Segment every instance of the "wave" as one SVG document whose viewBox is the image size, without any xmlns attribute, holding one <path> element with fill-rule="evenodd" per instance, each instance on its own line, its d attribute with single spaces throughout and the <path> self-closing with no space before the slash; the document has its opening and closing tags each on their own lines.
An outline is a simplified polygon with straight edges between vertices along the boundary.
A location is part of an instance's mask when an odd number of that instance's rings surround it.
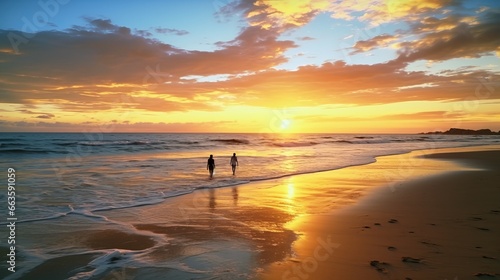
<svg viewBox="0 0 500 280">
<path fill-rule="evenodd" d="M 15 149 L 0 149 L 0 153 L 13 154 L 48 154 L 49 152 L 50 151 L 35 149 L 19 149 L 13 148 Z"/>
<path fill-rule="evenodd" d="M 191 145 L 195 144 L 199 144 L 201 142 L 195 141 L 186 141 L 174 140 L 169 141 L 171 142 L 179 144 Z"/>
<path fill-rule="evenodd" d="M 308 142 L 297 141 L 295 142 L 288 142 L 274 143 L 270 143 L 271 146 L 280 147 L 304 147 L 317 145 L 320 143 L 310 141 Z"/>
<path fill-rule="evenodd" d="M 126 140 L 122 140 L 120 141 L 86 141 L 76 142 L 77 145 L 90 146 L 102 146 L 113 145 L 118 146 L 122 145 L 126 146 L 131 145 L 133 146 L 138 145 L 156 145 L 165 144 L 165 142 L 161 141 L 154 141 L 140 140 L 132 141 Z M 60 145 L 62 144 L 57 144 Z"/>
<path fill-rule="evenodd" d="M 64 143 L 54 143 L 54 145 L 61 146 L 73 146 L 78 145 L 78 142 L 66 142 Z"/>
<path fill-rule="evenodd" d="M 0 138 L 0 142 L 5 142 L 3 141 L 7 142 L 12 141 L 18 141 L 23 139 L 20 138 Z"/>
<path fill-rule="evenodd" d="M 350 139 L 349 140 L 345 139 L 330 141 L 329 143 L 351 144 L 379 144 L 400 143 L 422 142 L 425 141 L 437 141 L 439 140 L 433 139 L 429 137 L 423 137 L 407 139 L 393 139 L 389 138 L 383 139 L 377 139 L 373 137 L 354 137 Z"/>
<path fill-rule="evenodd" d="M 355 144 L 351 141 L 345 140 L 338 140 L 334 141 L 331 142 L 335 143 L 340 143 L 351 144 Z"/>
<path fill-rule="evenodd" d="M 23 220 L 18 222 L 29 222 L 52 219 L 58 219 L 70 214 L 83 215 L 90 217 L 103 219 L 103 216 L 96 215 L 96 212 L 109 210 L 130 208 L 158 204 L 162 203 L 169 198 L 188 194 L 198 190 L 227 187 L 246 184 L 252 182 L 269 180 L 303 174 L 320 172 L 339 169 L 349 166 L 366 164 L 375 161 L 375 157 L 380 155 L 404 153 L 417 149 L 413 148 L 402 148 L 401 150 L 397 149 L 390 152 L 386 151 L 377 155 L 370 155 L 360 158 L 354 162 L 350 161 L 345 163 L 333 166 L 319 166 L 312 168 L 308 168 L 302 171 L 296 170 L 292 170 L 277 174 L 275 173 L 265 174 L 261 177 L 243 178 L 237 180 L 224 178 L 220 180 L 217 179 L 209 182 L 204 181 L 202 184 L 191 185 L 173 190 L 167 190 L 167 187 L 160 190 L 156 188 L 155 193 L 151 192 L 146 196 L 138 195 L 133 198 L 132 201 L 116 201 L 109 203 L 101 203 L 97 205 L 83 205 L 75 210 L 70 206 L 69 211 L 62 211 L 40 218 Z M 301 142 L 288 142 L 283 144 L 307 144 L 312 145 L 317 142 L 311 142 L 303 141 Z M 346 143 L 353 144 L 346 140 L 337 140 Z"/>
<path fill-rule="evenodd" d="M 218 142 L 227 144 L 231 145 L 235 145 L 250 144 L 250 141 L 249 141 L 245 139 L 213 139 L 209 141 L 216 142 Z"/>
</svg>

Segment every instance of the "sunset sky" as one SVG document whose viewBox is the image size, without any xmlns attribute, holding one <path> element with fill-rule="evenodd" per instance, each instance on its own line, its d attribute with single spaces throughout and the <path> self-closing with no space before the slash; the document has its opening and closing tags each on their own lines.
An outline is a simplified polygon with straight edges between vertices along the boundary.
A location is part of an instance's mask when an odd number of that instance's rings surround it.
<svg viewBox="0 0 500 280">
<path fill-rule="evenodd" d="M 411 133 L 459 128 L 500 130 L 500 1 L 422 0 L 294 0 L 99 1 L 56 0 L 26 1 L 5 0 L 0 2 L 0 131 L 191 132 L 259 132 L 392 133 Z"/>
</svg>

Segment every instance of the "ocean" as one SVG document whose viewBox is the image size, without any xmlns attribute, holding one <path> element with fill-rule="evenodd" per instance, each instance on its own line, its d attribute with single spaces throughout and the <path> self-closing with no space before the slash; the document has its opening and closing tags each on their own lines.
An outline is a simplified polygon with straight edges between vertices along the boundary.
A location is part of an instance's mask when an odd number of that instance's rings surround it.
<svg viewBox="0 0 500 280">
<path fill-rule="evenodd" d="M 109 220 L 103 213 L 110 210 L 139 208 L 169 202 L 170 198 L 185 195 L 199 190 L 230 187 L 301 174 L 318 172 L 371 163 L 379 156 L 406 153 L 414 150 L 498 144 L 500 140 L 499 136 L 362 134 L 188 134 L 151 133 L 0 133 L 0 166 L 3 171 L 5 184 L 9 168 L 15 170 L 15 214 L 20 240 L 17 253 L 25 260 L 21 268 L 25 273 L 45 259 L 75 254 L 76 249 L 70 250 L 51 243 L 51 238 L 40 225 L 62 225 L 71 214 L 82 216 L 91 221 L 84 222 L 86 227 Z M 214 178 L 210 179 L 206 166 L 208 157 L 213 154 L 216 165 Z M 238 156 L 239 165 L 234 176 L 231 171 L 230 158 L 234 152 Z M 0 201 L 8 201 L 6 186 L 0 194 Z M 2 236 L 7 236 L 5 217 L 0 221 L 2 228 Z M 83 274 L 73 279 L 94 279 L 95 275 Z M 0 275 L 16 279 L 14 275 L 4 274 L 4 263 Z M 6 242 L 2 242 L 1 247 L 7 247 Z M 36 236 L 31 230 L 37 228 Z"/>
</svg>

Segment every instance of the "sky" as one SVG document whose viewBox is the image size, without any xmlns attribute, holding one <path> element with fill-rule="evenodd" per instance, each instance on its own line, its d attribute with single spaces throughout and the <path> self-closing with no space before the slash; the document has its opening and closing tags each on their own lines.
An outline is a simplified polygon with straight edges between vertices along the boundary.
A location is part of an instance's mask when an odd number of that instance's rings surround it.
<svg viewBox="0 0 500 280">
<path fill-rule="evenodd" d="M 18 131 L 35 132 L 203 132 L 306 133 L 414 133 L 459 128 L 500 130 L 500 0 L 432 0 L 220 0 L 152 1 L 2 0 L 0 7 L 0 132 Z"/>
</svg>

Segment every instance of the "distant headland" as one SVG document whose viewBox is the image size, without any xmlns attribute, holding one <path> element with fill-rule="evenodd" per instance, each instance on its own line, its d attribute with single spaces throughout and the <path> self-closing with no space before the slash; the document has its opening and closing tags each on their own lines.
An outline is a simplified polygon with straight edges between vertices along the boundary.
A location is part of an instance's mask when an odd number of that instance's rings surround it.
<svg viewBox="0 0 500 280">
<path fill-rule="evenodd" d="M 455 135 L 500 135 L 500 131 L 498 132 L 492 131 L 489 129 L 481 129 L 477 130 L 465 129 L 455 128 L 451 128 L 448 130 L 443 132 L 441 131 L 430 132 L 420 133 L 418 134 L 434 134 Z"/>
</svg>

